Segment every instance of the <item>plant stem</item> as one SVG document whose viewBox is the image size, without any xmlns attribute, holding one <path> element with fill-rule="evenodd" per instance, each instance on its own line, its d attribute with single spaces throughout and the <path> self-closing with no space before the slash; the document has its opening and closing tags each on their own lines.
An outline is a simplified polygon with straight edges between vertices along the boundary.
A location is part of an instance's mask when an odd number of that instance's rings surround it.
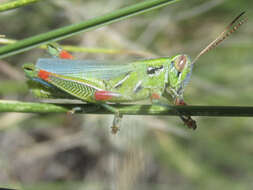
<svg viewBox="0 0 253 190">
<path fill-rule="evenodd" d="M 119 110 L 121 114 L 126 115 L 176 115 L 181 114 L 195 116 L 201 116 L 230 117 L 253 117 L 253 107 L 233 106 L 168 106 L 149 105 L 129 104 L 116 104 L 112 105 Z M 110 114 L 112 113 L 98 105 L 92 104 L 64 104 L 42 103 L 37 103 L 16 101 L 12 101 L 0 100 L 0 112 L 11 112 L 34 113 L 65 113 L 74 109 L 78 107 L 84 109 L 76 113 L 97 114 Z"/>
<path fill-rule="evenodd" d="M 1 12 L 13 9 L 20 7 L 25 6 L 29 4 L 34 3 L 40 0 L 17 0 L 15 1 L 14 1 L 6 3 L 0 4 L 0 12 Z"/>
<path fill-rule="evenodd" d="M 127 54 L 134 55 L 138 56 L 147 57 L 153 56 L 153 54 L 149 52 L 144 51 L 140 51 L 127 49 L 118 49 L 106 48 L 88 47 L 84 47 L 69 45 L 60 45 L 61 48 L 67 51 L 72 52 L 76 52 L 80 53 L 81 52 L 90 53 L 94 53 L 99 54 L 97 53 L 110 54 Z M 7 38 L 3 37 L 0 36 L 0 44 L 13 44 L 17 42 L 17 40 Z M 41 45 L 39 48 L 43 49 L 47 49 L 47 45 Z"/>
</svg>

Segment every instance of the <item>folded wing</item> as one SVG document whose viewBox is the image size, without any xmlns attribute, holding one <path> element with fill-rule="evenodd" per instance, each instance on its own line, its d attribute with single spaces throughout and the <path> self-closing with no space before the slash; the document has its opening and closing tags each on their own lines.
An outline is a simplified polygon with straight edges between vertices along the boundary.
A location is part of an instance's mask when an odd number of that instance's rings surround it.
<svg viewBox="0 0 253 190">
<path fill-rule="evenodd" d="M 130 72 L 134 70 L 133 66 L 130 64 L 115 64 L 103 62 L 100 62 L 92 60 L 69 60 L 54 58 L 42 58 L 37 61 L 36 66 L 39 70 L 40 69 L 53 73 L 65 76 L 73 77 L 82 79 L 93 78 L 105 80 L 109 80 L 111 79 Z"/>
</svg>

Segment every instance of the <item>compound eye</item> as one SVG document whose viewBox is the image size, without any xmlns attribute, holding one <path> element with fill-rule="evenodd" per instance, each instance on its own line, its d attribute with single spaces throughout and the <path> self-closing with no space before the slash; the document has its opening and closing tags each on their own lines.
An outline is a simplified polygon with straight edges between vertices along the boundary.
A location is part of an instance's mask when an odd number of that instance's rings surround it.
<svg viewBox="0 0 253 190">
<path fill-rule="evenodd" d="M 177 70 L 177 71 L 181 73 L 183 70 L 185 66 L 187 61 L 186 56 L 182 55 L 178 57 L 175 61 L 175 67 Z"/>
</svg>

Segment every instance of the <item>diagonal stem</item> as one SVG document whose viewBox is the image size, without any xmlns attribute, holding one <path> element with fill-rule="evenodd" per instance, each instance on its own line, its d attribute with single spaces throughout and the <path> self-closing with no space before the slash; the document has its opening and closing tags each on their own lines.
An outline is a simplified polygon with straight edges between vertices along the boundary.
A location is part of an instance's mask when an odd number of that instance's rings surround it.
<svg viewBox="0 0 253 190">
<path fill-rule="evenodd" d="M 80 33 L 80 32 L 89 31 L 93 29 L 119 21 L 139 14 L 144 13 L 157 8 L 160 8 L 169 4 L 175 3 L 180 0 L 151 0 L 149 1 L 144 1 L 128 7 L 117 10 L 89 20 L 57 29 L 53 30 L 49 32 L 40 34 L 17 42 L 0 48 L 0 58 L 2 58 L 22 52 L 33 48 L 46 43 L 61 40 Z"/>
<path fill-rule="evenodd" d="M 28 5 L 32 3 L 34 3 L 40 0 L 15 0 L 13 1 L 1 4 L 0 5 L 0 12 L 1 12 L 13 9 L 24 6 Z"/>
</svg>

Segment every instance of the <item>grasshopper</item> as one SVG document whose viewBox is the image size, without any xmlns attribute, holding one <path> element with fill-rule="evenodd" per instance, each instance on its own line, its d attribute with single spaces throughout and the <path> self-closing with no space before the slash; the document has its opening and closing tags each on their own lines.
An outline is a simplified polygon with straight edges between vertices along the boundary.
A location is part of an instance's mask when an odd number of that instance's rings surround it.
<svg viewBox="0 0 253 190">
<path fill-rule="evenodd" d="M 48 45 L 49 52 L 55 58 L 39 58 L 36 64 L 26 64 L 22 67 L 28 79 L 28 84 L 32 90 L 33 94 L 41 98 L 57 98 L 78 99 L 85 102 L 101 105 L 115 115 L 111 132 L 115 133 L 119 130 L 119 126 L 122 115 L 111 103 L 115 103 L 134 102 L 142 100 L 150 100 L 152 104 L 163 104 L 186 105 L 183 98 L 183 92 L 190 79 L 194 64 L 204 54 L 218 45 L 232 33 L 238 29 L 248 18 L 238 20 L 245 13 L 243 12 L 233 20 L 219 36 L 207 46 L 191 61 L 189 55 L 181 54 L 170 57 L 164 57 L 152 59 L 139 60 L 126 64 L 116 64 L 100 62 L 92 60 L 74 60 L 72 55 L 56 46 L 52 45 Z M 179 113 L 180 118 L 189 128 L 196 129 L 197 125 L 195 121 L 189 115 L 183 115 Z"/>
</svg>

